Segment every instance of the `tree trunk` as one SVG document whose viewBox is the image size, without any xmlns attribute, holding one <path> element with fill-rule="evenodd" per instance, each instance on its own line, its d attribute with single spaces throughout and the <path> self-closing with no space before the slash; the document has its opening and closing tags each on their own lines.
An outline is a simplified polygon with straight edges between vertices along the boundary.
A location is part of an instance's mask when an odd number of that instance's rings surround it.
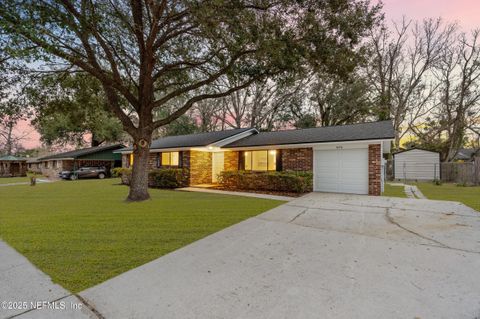
<svg viewBox="0 0 480 319">
<path fill-rule="evenodd" d="M 8 134 L 7 132 L 6 149 L 6 154 L 9 155 L 14 155 L 12 154 L 13 146 L 13 122 L 11 121 L 7 124 Z"/>
<path fill-rule="evenodd" d="M 150 199 L 150 196 L 148 192 L 148 169 L 149 149 L 151 138 L 151 134 L 149 137 L 145 137 L 134 142 L 133 160 L 132 175 L 130 183 L 130 190 L 126 201 L 142 201 Z"/>
</svg>

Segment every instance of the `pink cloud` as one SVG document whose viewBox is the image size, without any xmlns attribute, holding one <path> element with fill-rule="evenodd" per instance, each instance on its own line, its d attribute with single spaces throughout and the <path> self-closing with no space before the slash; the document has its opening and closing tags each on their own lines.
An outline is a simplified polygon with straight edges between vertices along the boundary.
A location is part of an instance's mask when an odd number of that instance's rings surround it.
<svg viewBox="0 0 480 319">
<path fill-rule="evenodd" d="M 23 120 L 18 123 L 14 129 L 14 133 L 15 135 L 20 137 L 24 137 L 21 143 L 26 149 L 36 148 L 41 146 L 40 138 L 40 134 L 35 129 L 28 120 Z"/>
<path fill-rule="evenodd" d="M 480 22 L 479 18 L 480 14 L 480 1 L 476 0 L 384 0 L 384 10 L 387 20 L 401 20 L 403 15 L 407 16 L 408 18 L 420 20 L 424 18 L 432 18 L 441 17 L 447 22 L 456 22 L 466 31 L 477 28 L 480 28 Z"/>
</svg>

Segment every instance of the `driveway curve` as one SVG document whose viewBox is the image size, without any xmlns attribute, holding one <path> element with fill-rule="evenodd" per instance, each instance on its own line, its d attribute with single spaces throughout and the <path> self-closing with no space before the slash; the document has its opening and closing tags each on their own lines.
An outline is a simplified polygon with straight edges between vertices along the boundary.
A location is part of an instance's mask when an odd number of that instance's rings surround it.
<svg viewBox="0 0 480 319">
<path fill-rule="evenodd" d="M 453 202 L 332 194 L 312 193 L 228 228 L 83 292 L 79 294 L 104 318 L 345 318 L 475 318 L 480 316 L 480 214 L 459 203 Z"/>
</svg>

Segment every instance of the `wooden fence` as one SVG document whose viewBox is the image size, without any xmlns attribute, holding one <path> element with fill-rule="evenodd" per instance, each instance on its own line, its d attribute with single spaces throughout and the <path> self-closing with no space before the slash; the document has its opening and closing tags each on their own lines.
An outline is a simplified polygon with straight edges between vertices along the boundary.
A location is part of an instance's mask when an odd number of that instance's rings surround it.
<svg viewBox="0 0 480 319">
<path fill-rule="evenodd" d="M 462 184 L 473 185 L 480 185 L 480 158 L 476 158 L 474 162 L 470 162 L 458 163 L 455 162 L 451 163 L 441 163 L 441 180 L 445 182 L 453 182 Z"/>
</svg>

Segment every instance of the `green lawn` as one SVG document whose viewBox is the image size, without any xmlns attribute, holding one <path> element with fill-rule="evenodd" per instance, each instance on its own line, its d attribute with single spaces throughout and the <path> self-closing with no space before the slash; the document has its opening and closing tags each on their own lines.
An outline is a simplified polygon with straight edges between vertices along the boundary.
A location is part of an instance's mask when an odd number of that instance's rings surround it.
<svg viewBox="0 0 480 319">
<path fill-rule="evenodd" d="M 420 190 L 428 199 L 439 200 L 445 200 L 458 201 L 463 203 L 468 206 L 469 206 L 478 211 L 480 211 L 480 186 L 470 187 L 462 187 L 455 184 L 448 184 L 436 185 L 432 183 L 417 183 L 416 185 Z"/>
<path fill-rule="evenodd" d="M 105 180 L 87 180 L 74 182 L 64 181 L 48 184 L 40 184 L 35 187 L 25 186 L 0 187 L 0 237 L 23 254 L 56 282 L 73 292 L 78 292 L 177 249 L 208 235 L 279 205 L 284 202 L 235 196 L 160 190 L 149 190 L 153 200 L 139 203 L 127 203 L 123 201 L 128 191 L 127 187 L 118 185 L 119 179 L 107 179 Z"/>
<path fill-rule="evenodd" d="M 393 186 L 385 182 L 383 196 L 396 197 L 400 197 L 405 198 L 407 197 L 405 193 L 404 192 L 404 186 Z"/>
</svg>

